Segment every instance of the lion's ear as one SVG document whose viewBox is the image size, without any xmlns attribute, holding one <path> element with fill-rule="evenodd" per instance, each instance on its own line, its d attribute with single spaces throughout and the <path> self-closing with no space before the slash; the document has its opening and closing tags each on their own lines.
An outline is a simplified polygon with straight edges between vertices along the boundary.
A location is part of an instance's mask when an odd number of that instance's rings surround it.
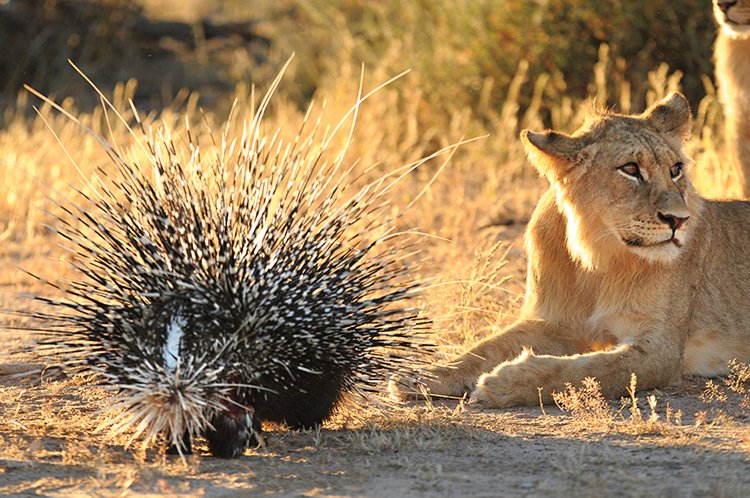
<svg viewBox="0 0 750 498">
<path fill-rule="evenodd" d="M 691 112 L 689 103 L 683 95 L 677 92 L 673 92 L 661 101 L 655 104 L 643 113 L 640 117 L 646 120 L 661 133 L 675 136 L 682 140 L 688 139 L 691 131 Z"/>
<path fill-rule="evenodd" d="M 558 181 L 562 178 L 582 160 L 582 152 L 585 147 L 582 137 L 573 137 L 553 131 L 535 132 L 528 130 L 522 130 L 521 136 L 528 158 L 537 170 L 552 182 Z"/>
</svg>

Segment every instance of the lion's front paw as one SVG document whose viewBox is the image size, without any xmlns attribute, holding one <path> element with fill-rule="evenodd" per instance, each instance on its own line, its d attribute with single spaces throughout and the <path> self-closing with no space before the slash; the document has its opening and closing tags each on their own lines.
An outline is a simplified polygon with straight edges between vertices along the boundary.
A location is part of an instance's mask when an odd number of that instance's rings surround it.
<svg viewBox="0 0 750 498">
<path fill-rule="evenodd" d="M 470 404 L 480 408 L 502 408 L 523 405 L 532 405 L 537 403 L 539 394 L 538 388 L 540 384 L 533 368 L 529 368 L 524 364 L 506 364 L 499 365 L 492 373 L 482 375 L 478 380 L 476 388 L 471 395 Z"/>
<path fill-rule="evenodd" d="M 476 376 L 463 374 L 458 368 L 441 366 L 429 368 L 423 375 L 412 377 L 394 376 L 390 379 L 388 388 L 391 393 L 398 398 L 404 400 L 420 399 L 429 396 L 439 398 L 460 398 L 471 392 L 475 386 Z"/>
<path fill-rule="evenodd" d="M 479 408 L 503 408 L 525 404 L 525 396 L 521 395 L 523 390 L 515 386 L 511 386 L 497 379 L 490 377 L 490 374 L 486 374 L 480 377 L 475 390 L 471 393 L 470 400 L 470 405 Z"/>
</svg>

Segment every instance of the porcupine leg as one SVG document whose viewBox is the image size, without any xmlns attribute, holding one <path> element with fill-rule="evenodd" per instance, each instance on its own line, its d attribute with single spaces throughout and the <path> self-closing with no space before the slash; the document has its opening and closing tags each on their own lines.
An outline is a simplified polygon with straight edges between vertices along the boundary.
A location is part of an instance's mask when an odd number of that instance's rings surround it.
<svg viewBox="0 0 750 498">
<path fill-rule="evenodd" d="M 242 455 L 245 449 L 251 446 L 260 444 L 259 438 L 261 433 L 260 421 L 250 413 L 243 413 L 238 415 L 230 413 L 219 413 L 212 418 L 211 423 L 214 429 L 207 429 L 204 435 L 207 440 L 210 452 L 216 457 L 223 458 L 236 458 Z"/>
<path fill-rule="evenodd" d="M 269 397 L 267 402 L 261 404 L 262 408 L 255 412 L 259 419 L 283 423 L 293 430 L 310 429 L 322 425 L 323 421 L 329 418 L 340 402 L 344 388 L 339 378 L 332 376 L 325 377 L 326 382 L 321 382 L 321 375 L 311 375 L 307 377 L 298 377 L 298 384 L 301 392 L 294 394 L 288 394 L 284 396 Z"/>
<path fill-rule="evenodd" d="M 191 436 L 187 431 L 183 434 L 182 443 L 182 448 L 181 455 L 187 455 L 192 454 Z M 169 455 L 179 455 L 180 453 L 176 445 L 170 444 L 166 452 Z"/>
</svg>

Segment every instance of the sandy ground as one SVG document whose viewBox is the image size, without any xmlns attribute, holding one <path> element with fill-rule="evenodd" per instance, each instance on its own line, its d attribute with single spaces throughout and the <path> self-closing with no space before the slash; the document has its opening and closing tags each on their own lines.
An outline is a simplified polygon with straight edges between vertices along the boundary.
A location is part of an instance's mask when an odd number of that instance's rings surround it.
<svg viewBox="0 0 750 498">
<path fill-rule="evenodd" d="M 204 446 L 184 463 L 177 458 L 124 449 L 89 433 L 87 417 L 95 418 L 96 400 L 86 400 L 77 387 L 66 388 L 52 382 L 31 388 L 5 387 L 0 391 L 3 416 L 0 443 L 0 494 L 14 496 L 251 496 L 545 496 L 746 496 L 750 480 L 748 470 L 748 429 L 746 417 L 709 416 L 710 421 L 697 420 L 694 414 L 705 410 L 698 383 L 670 392 L 657 392 L 659 402 L 684 412 L 681 423 L 583 420 L 546 406 L 546 416 L 538 408 L 456 413 L 456 403 L 429 407 L 422 403 L 397 408 L 387 417 L 381 414 L 371 419 L 372 426 L 349 429 L 340 427 L 326 428 L 319 432 L 295 433 L 280 429 L 269 432 L 268 447 L 249 451 L 238 460 L 220 460 L 206 456 Z"/>
<path fill-rule="evenodd" d="M 682 386 L 638 394 L 640 415 L 614 400 L 606 417 L 582 410 L 574 414 L 550 406 L 481 412 L 456 401 L 430 403 L 423 400 L 400 405 L 386 404 L 376 397 L 367 401 L 357 398 L 320 431 L 296 432 L 270 427 L 267 447 L 247 451 L 239 460 L 220 460 L 207 456 L 205 445 L 198 441 L 197 454 L 185 460 L 161 455 L 152 449 L 124 448 L 125 439 L 112 440 L 95 431 L 106 415 L 100 412 L 109 402 L 104 391 L 86 386 L 85 379 L 34 375 L 23 377 L 8 375 L 10 361 L 41 361 L 32 355 L 9 355 L 29 341 L 25 332 L 4 331 L 0 375 L 0 496 L 368 496 L 372 497 L 505 496 L 747 496 L 750 485 L 750 428 L 743 394 L 721 389 L 728 399 L 710 402 L 704 400 L 705 379 L 688 378 Z M 42 245 L 31 251 L 6 245 L 2 258 L 7 269 L 0 273 L 0 308 L 29 307 L 18 295 L 30 281 L 14 266 L 43 271 L 49 256 Z M 517 260 L 510 271 L 523 272 L 519 250 L 508 254 Z M 645 400 L 650 394 L 656 397 L 655 416 Z M 4 317 L 4 326 L 18 324 L 17 318 Z"/>
</svg>

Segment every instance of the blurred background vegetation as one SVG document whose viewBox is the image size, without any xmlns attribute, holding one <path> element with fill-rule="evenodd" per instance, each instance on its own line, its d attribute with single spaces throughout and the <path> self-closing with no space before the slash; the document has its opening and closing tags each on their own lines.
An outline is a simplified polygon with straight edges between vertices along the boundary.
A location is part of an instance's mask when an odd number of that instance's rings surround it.
<svg viewBox="0 0 750 498">
<path fill-rule="evenodd" d="M 3 50 L 0 54 L 0 98 L 7 107 L 26 82 L 45 93 L 63 96 L 91 97 L 65 62 L 70 58 L 105 89 L 130 78 L 138 79 L 137 103 L 155 107 L 171 100 L 183 86 L 201 93 L 205 105 L 213 105 L 240 83 L 265 84 L 292 51 L 299 55 L 286 93 L 302 107 L 322 87 L 335 85 L 343 70 L 363 64 L 394 74 L 410 67 L 421 91 L 422 120 L 439 123 L 455 107 L 465 107 L 482 120 L 498 111 L 510 92 L 517 92 L 520 113 L 533 104 L 536 91 L 542 99 L 539 111 L 547 124 L 551 124 L 550 100 L 557 104 L 563 96 L 579 99 L 597 95 L 600 104 L 642 108 L 651 84 L 648 73 L 662 64 L 681 74 L 681 87 L 695 106 L 706 93 L 704 75 L 712 75 L 711 47 L 716 33 L 708 0 L 616 0 L 605 2 L 590 0 L 411 0 L 251 0 L 0 0 L 0 21 Z M 592 76 L 598 63 L 608 91 L 605 95 Z M 525 82 L 516 90 L 511 83 L 521 69 Z"/>
</svg>

